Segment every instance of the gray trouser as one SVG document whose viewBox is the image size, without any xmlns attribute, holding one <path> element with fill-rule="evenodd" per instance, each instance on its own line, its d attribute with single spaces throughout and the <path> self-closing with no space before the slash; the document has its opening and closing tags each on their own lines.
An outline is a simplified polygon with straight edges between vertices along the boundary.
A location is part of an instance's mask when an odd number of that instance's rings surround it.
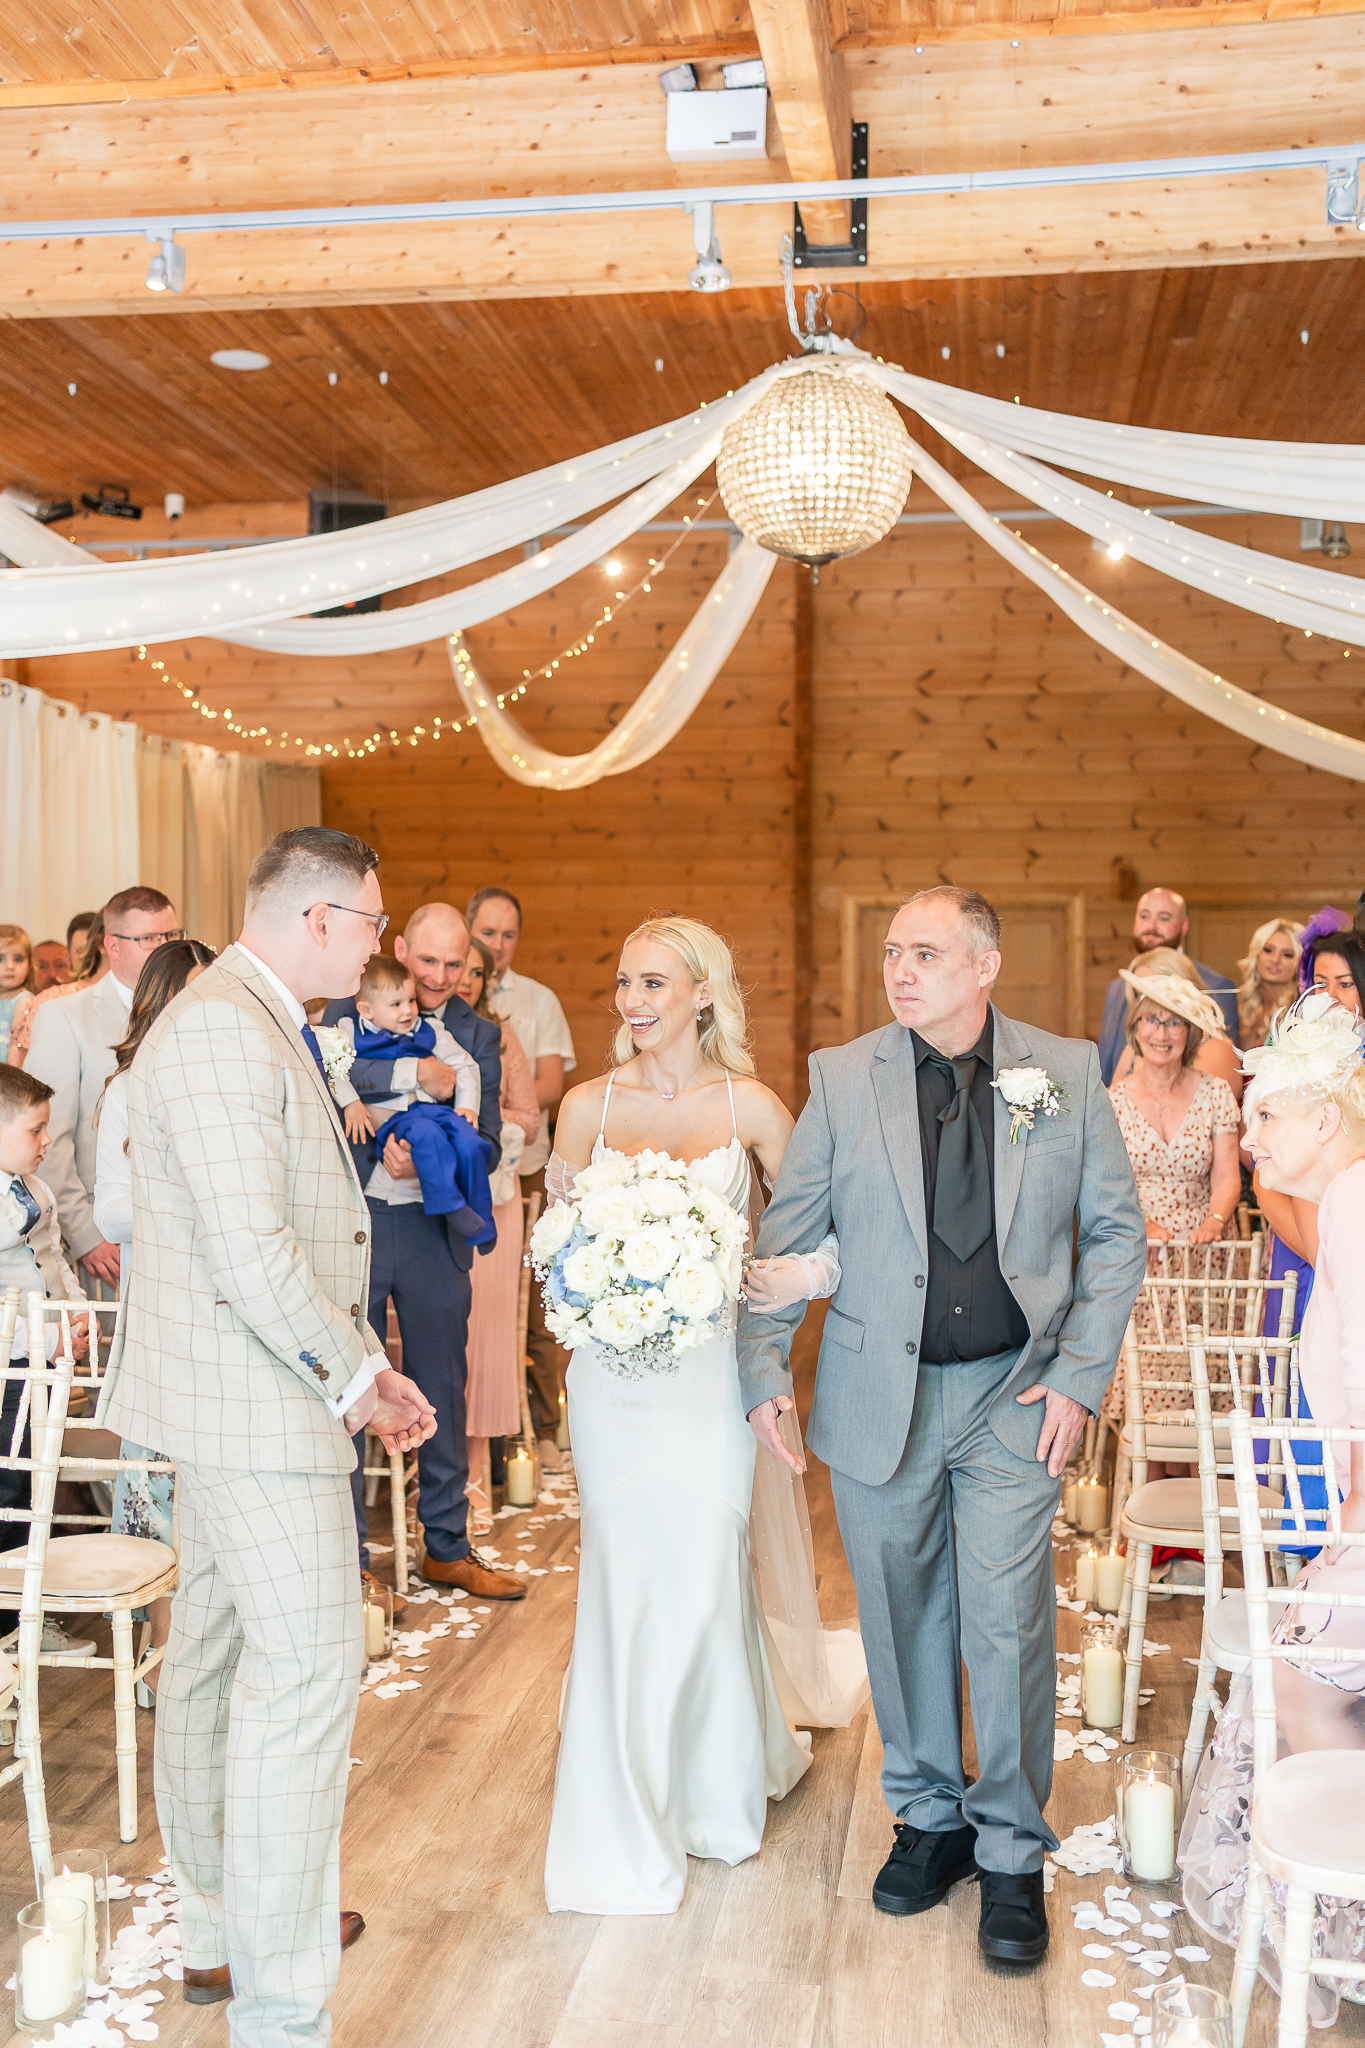
<svg viewBox="0 0 1365 2048">
<path fill-rule="evenodd" d="M 875 1709 L 885 1751 L 882 1782 L 887 1803 L 898 1818 L 936 1833 L 967 1823 L 978 1829 L 977 1864 L 999 1872 L 1037 1871 L 1057 1839 L 1042 1818 L 1052 1782 L 1055 1692 L 1055 1586 L 1050 1530 L 1060 1488 L 1044 1465 L 1008 1450 L 990 1428 L 987 1410 L 1018 1358 L 1014 1352 L 964 1365 L 920 1365 L 911 1429 L 900 1465 L 885 1485 L 865 1485 L 834 1470 L 833 1489 L 840 1530 L 853 1573 Z M 967 1790 L 962 1759 L 962 1661 L 966 1661 L 979 1776 Z"/>
</svg>

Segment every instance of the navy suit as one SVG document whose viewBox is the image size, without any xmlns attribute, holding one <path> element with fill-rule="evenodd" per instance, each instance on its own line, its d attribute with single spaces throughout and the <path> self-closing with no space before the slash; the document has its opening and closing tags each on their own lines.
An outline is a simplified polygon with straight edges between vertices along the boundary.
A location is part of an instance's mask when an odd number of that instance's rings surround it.
<svg viewBox="0 0 1365 2048">
<path fill-rule="evenodd" d="M 1111 1084 L 1125 1046 L 1125 1028 L 1130 990 L 1121 977 L 1116 976 L 1107 988 L 1099 1044 L 1101 1077 L 1106 1088 Z M 1235 985 L 1231 980 L 1202 963 L 1192 962 L 1204 985 L 1220 1008 L 1233 1046 L 1240 1047 L 1240 1025 Z"/>
<path fill-rule="evenodd" d="M 436 1412 L 436 1432 L 418 1451 L 419 1509 L 427 1551 L 435 1562 L 454 1562 L 469 1555 L 467 1520 L 466 1356 L 473 1249 L 448 1231 L 444 1216 L 428 1216 L 421 1203 L 395 1204 L 369 1199 L 372 1239 L 368 1320 L 382 1344 L 386 1336 L 388 1303 L 392 1299 L 402 1341 L 404 1373 L 413 1378 Z M 493 1146 L 495 1165 L 500 1155 L 501 1027 L 480 1018 L 459 997 L 451 997 L 441 1020 L 456 1042 L 476 1060 L 482 1079 L 479 1131 Z M 363 1102 L 392 1096 L 393 1061 L 356 1059 L 348 1076 Z M 368 1566 L 363 1481 L 358 1462 L 353 1488 L 362 1567 Z M 367 1185 L 377 1161 L 373 1139 L 351 1147 L 363 1187 Z M 353 999 L 330 1004 L 324 1020 L 331 1025 L 346 1016 L 359 1022 Z"/>
</svg>

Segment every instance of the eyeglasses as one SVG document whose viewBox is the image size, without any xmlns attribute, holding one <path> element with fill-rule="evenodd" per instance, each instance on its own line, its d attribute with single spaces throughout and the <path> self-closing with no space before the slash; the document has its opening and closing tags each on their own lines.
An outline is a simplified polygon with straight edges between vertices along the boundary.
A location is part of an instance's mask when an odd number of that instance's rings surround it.
<svg viewBox="0 0 1365 2048">
<path fill-rule="evenodd" d="M 381 938 L 390 920 L 388 914 L 383 913 L 377 914 L 369 913 L 347 906 L 327 902 L 322 906 L 340 910 L 346 913 L 366 918 L 372 925 L 376 939 Z M 319 906 L 313 905 L 302 913 L 306 918 L 310 913 L 312 908 Z"/>
<path fill-rule="evenodd" d="M 107 933 L 106 938 L 115 939 L 144 948 L 154 948 L 170 942 L 183 941 L 188 937 L 188 932 L 183 927 L 171 930 L 139 935 L 112 933 Z"/>
</svg>

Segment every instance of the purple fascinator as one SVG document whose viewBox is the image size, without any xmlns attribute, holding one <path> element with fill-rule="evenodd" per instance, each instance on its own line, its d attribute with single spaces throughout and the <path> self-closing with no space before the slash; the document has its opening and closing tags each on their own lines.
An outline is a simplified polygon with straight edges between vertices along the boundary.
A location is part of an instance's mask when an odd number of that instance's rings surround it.
<svg viewBox="0 0 1365 2048">
<path fill-rule="evenodd" d="M 1352 920 L 1348 915 L 1330 906 L 1325 906 L 1305 925 L 1300 937 L 1300 953 L 1298 967 L 1298 979 L 1301 990 L 1306 992 L 1313 985 L 1313 968 L 1312 949 L 1315 939 L 1351 928 Z"/>
</svg>

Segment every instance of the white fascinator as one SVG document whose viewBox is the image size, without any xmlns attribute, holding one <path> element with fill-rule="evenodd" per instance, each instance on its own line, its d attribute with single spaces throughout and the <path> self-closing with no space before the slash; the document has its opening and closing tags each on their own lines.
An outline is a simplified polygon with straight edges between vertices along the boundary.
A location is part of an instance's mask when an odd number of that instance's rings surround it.
<svg viewBox="0 0 1365 2048">
<path fill-rule="evenodd" d="M 1291 1096 L 1303 1101 L 1323 1100 L 1339 1093 L 1359 1072 L 1365 1052 L 1365 1022 L 1323 990 L 1310 990 L 1277 1019 L 1265 1044 L 1242 1052 L 1241 1067 L 1251 1078 L 1243 1103 L 1243 1117 L 1248 1117 L 1256 1102 L 1270 1097 Z"/>
</svg>

